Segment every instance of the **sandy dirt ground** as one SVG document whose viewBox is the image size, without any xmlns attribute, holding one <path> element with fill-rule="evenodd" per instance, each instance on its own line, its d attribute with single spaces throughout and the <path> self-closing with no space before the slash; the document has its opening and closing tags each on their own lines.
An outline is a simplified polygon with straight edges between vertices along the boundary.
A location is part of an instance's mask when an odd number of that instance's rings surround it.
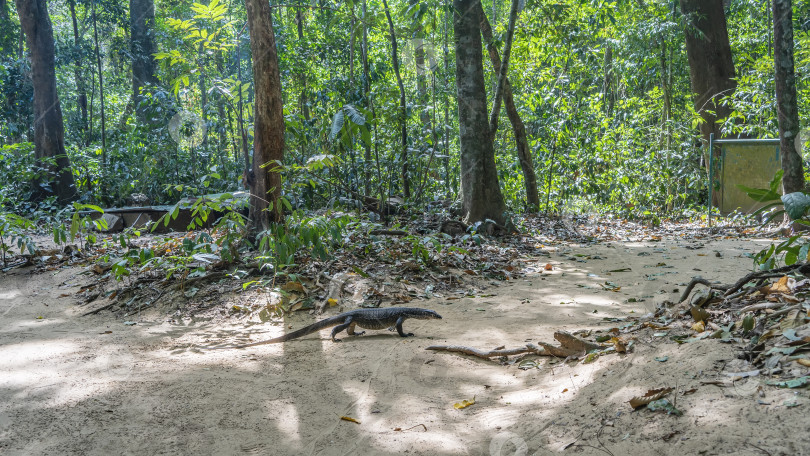
<svg viewBox="0 0 810 456">
<path fill-rule="evenodd" d="M 404 328 L 417 336 L 405 339 L 383 330 L 333 344 L 325 331 L 286 343 L 239 350 L 200 350 L 217 344 L 264 340 L 314 322 L 316 318 L 300 311 L 282 323 L 259 323 L 249 320 L 176 319 L 156 310 L 128 316 L 107 313 L 81 317 L 89 308 L 79 304 L 74 292 L 91 279 L 75 267 L 39 274 L 17 269 L 0 275 L 0 455 L 154 455 L 158 454 L 233 455 L 509 455 L 516 454 L 655 455 L 810 455 L 808 428 L 808 390 L 761 388 L 764 378 L 729 383 L 725 374 L 733 371 L 734 347 L 712 339 L 679 345 L 665 337 L 639 336 L 632 354 L 604 356 L 591 364 L 554 362 L 540 357 L 538 369 L 521 370 L 516 366 L 424 349 L 431 344 L 459 344 L 486 349 L 521 346 L 529 341 L 553 341 L 553 331 L 613 327 L 605 318 L 647 314 L 665 299 L 675 300 L 695 274 L 729 284 L 750 270 L 751 261 L 742 254 L 760 250 L 768 241 L 721 239 L 699 243 L 672 238 L 654 242 L 613 242 L 591 245 L 558 245 L 547 260 L 555 270 L 541 273 L 540 263 L 522 279 L 489 286 L 477 296 L 451 300 L 444 297 L 409 304 L 439 311 L 443 320 L 407 321 Z M 630 409 L 629 399 L 665 385 L 676 388 L 670 399 L 684 416 Z M 452 404 L 475 397 L 475 404 L 460 411 Z M 607 280 L 621 287 L 617 293 L 601 287 Z M 714 380 L 726 382 L 722 386 L 705 383 Z"/>
</svg>

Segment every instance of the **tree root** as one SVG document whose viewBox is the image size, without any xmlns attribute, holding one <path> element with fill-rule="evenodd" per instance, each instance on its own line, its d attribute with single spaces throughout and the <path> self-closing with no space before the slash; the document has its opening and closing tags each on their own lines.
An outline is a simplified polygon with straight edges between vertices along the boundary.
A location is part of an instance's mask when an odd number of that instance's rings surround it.
<svg viewBox="0 0 810 456">
<path fill-rule="evenodd" d="M 562 358 L 576 358 L 588 352 L 605 348 L 601 345 L 584 340 L 564 331 L 559 331 L 554 333 L 554 338 L 560 342 L 561 346 L 555 346 L 541 342 L 538 343 L 539 347 L 530 343 L 522 347 L 510 349 L 504 349 L 500 348 L 487 351 L 465 346 L 453 345 L 445 346 L 433 345 L 426 348 L 426 350 L 454 352 L 478 357 L 483 359 L 524 354 L 532 354 L 542 356 L 550 356 Z"/>
<path fill-rule="evenodd" d="M 810 264 L 806 263 L 797 263 L 797 264 L 764 271 L 756 271 L 748 274 L 736 282 L 736 283 L 726 290 L 725 295 L 726 297 L 740 290 L 744 285 L 753 280 L 764 280 L 764 279 L 781 277 L 790 273 L 798 272 L 803 273 L 810 272 Z"/>
<path fill-rule="evenodd" d="M 494 357 L 509 356 L 527 353 L 541 355 L 548 355 L 543 350 L 531 344 L 527 344 L 526 346 L 518 348 L 508 349 L 497 349 L 485 351 L 470 347 L 465 346 L 453 345 L 444 346 L 434 345 L 427 347 L 425 350 L 455 352 L 473 356 L 484 359 L 488 359 Z"/>
</svg>

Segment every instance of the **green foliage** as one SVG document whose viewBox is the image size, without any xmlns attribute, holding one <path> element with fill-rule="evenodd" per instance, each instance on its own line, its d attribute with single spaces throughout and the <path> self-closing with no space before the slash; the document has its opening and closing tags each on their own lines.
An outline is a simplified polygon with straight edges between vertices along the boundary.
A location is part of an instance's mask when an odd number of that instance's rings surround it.
<svg viewBox="0 0 810 456">
<path fill-rule="evenodd" d="M 336 248 L 343 246 L 346 227 L 350 220 L 347 216 L 330 218 L 326 216 L 314 217 L 305 217 L 298 212 L 294 212 L 291 216 L 286 219 L 284 224 L 276 224 L 258 235 L 260 255 L 256 258 L 262 265 L 262 269 L 271 269 L 275 274 L 279 274 L 286 268 L 295 265 L 296 256 L 305 252 L 311 257 L 324 261 L 328 259 L 331 252 Z"/>
<path fill-rule="evenodd" d="M 756 202 L 766 204 L 762 207 L 753 213 L 756 214 L 767 214 L 763 221 L 763 225 L 771 221 L 785 213 L 785 210 L 773 210 L 782 205 L 782 197 L 779 193 L 779 190 L 784 172 L 781 169 L 776 172 L 767 189 L 755 189 L 747 187 L 743 185 L 737 185 L 742 190 L 751 198 Z"/>
<path fill-rule="evenodd" d="M 33 229 L 34 223 L 26 219 L 15 214 L 0 210 L 0 255 L 2 259 L 3 268 L 7 266 L 7 261 L 8 257 L 12 252 L 15 246 L 19 249 L 21 254 L 27 251 L 33 255 L 37 247 L 26 231 Z"/>
<path fill-rule="evenodd" d="M 810 226 L 810 220 L 806 217 L 810 208 L 810 195 L 803 192 L 796 192 L 780 196 L 778 192 L 784 171 L 779 170 L 769 184 L 769 189 L 755 189 L 739 185 L 742 190 L 755 201 L 767 204 L 755 212 L 754 214 L 767 213 L 763 225 L 786 213 L 793 221 Z M 761 270 L 767 270 L 777 267 L 781 261 L 785 265 L 792 265 L 799 261 L 807 261 L 810 248 L 810 241 L 799 234 L 777 244 L 772 244 L 767 248 L 762 250 L 753 256 L 754 263 Z M 770 210 L 784 204 L 784 210 Z"/>
<path fill-rule="evenodd" d="M 761 270 L 768 270 L 780 266 L 780 262 L 786 265 L 792 265 L 800 261 L 807 261 L 810 250 L 810 240 L 802 237 L 802 235 L 795 235 L 786 240 L 776 244 L 771 244 L 768 248 L 761 251 L 753 257 L 755 265 Z"/>
<path fill-rule="evenodd" d="M 80 242 L 80 247 L 83 249 L 92 244 L 96 243 L 97 238 L 93 230 L 100 231 L 106 231 L 108 227 L 106 220 L 102 218 L 93 219 L 92 214 L 97 212 L 100 216 L 104 214 L 104 210 L 95 205 L 87 204 L 73 203 L 74 212 L 71 218 L 71 222 L 69 230 L 69 236 L 71 243 L 78 235 Z"/>
</svg>

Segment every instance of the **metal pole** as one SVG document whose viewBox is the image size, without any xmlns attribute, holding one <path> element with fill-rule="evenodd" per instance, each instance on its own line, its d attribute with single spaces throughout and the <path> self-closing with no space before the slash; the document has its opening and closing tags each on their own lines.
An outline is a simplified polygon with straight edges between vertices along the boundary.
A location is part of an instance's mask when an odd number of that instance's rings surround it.
<svg viewBox="0 0 810 456">
<path fill-rule="evenodd" d="M 710 133 L 708 153 L 709 155 L 709 192 L 708 209 L 707 220 L 710 231 L 712 226 L 711 221 L 712 214 L 713 194 L 713 184 L 714 158 L 713 153 L 714 137 L 714 133 Z"/>
</svg>

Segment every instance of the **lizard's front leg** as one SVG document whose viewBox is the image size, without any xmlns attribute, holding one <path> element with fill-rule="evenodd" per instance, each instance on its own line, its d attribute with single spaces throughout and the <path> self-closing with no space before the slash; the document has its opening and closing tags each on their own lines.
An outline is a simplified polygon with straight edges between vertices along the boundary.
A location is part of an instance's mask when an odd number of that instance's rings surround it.
<svg viewBox="0 0 810 456">
<path fill-rule="evenodd" d="M 398 333 L 401 337 L 405 337 L 414 336 L 414 334 L 412 333 L 407 333 L 407 334 L 403 332 L 402 324 L 405 318 L 401 317 L 397 319 L 397 321 L 395 326 Z"/>
</svg>

